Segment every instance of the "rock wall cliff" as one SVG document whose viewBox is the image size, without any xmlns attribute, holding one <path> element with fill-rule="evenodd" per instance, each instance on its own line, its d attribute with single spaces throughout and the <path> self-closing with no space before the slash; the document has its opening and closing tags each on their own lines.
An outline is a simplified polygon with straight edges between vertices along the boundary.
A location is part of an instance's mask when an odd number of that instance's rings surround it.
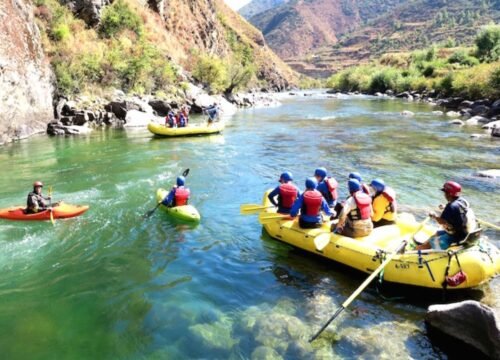
<svg viewBox="0 0 500 360">
<path fill-rule="evenodd" d="M 51 70 L 42 48 L 40 34 L 34 20 L 32 5 L 28 0 L 1 0 L 0 5 L 0 144 L 27 137 L 37 132 L 45 131 L 47 123 L 53 118 L 52 99 L 53 88 Z"/>
</svg>

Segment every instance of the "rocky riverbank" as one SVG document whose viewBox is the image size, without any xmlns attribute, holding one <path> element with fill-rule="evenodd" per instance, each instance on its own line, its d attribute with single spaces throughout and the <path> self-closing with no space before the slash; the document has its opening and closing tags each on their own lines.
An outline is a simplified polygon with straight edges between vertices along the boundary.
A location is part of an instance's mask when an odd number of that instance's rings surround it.
<svg viewBox="0 0 500 360">
<path fill-rule="evenodd" d="M 480 126 L 485 132 L 485 134 L 494 137 L 500 137 L 500 99 L 482 99 L 473 101 L 460 97 L 442 97 L 436 91 L 424 92 L 409 92 L 395 93 L 391 90 L 387 90 L 385 93 L 365 94 L 372 95 L 383 98 L 401 99 L 411 102 L 422 102 L 431 105 L 444 107 L 449 111 L 435 111 L 434 115 L 445 115 L 450 118 L 449 124 L 461 126 Z M 333 96 L 337 96 L 342 93 L 335 90 L 328 90 L 327 93 Z M 402 116 L 412 116 L 413 114 L 408 111 L 403 111 Z M 345 93 L 351 95 L 359 95 L 359 92 Z M 483 136 L 480 134 L 475 134 L 475 139 Z"/>
</svg>

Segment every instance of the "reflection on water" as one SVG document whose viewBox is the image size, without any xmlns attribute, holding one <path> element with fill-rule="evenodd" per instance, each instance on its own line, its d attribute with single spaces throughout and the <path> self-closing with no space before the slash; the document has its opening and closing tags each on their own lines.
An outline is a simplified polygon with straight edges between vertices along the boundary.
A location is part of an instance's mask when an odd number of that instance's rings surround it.
<svg viewBox="0 0 500 360">
<path fill-rule="evenodd" d="M 324 358 L 444 357 L 427 339 L 422 321 L 428 301 L 405 291 L 403 299 L 391 299 L 403 295 L 399 290 L 370 287 L 312 346 L 306 341 L 365 277 L 347 268 L 313 257 L 267 237 L 254 217 L 239 216 L 239 204 L 259 202 L 265 189 L 275 186 L 280 171 L 291 170 L 300 184 L 319 165 L 328 167 L 339 180 L 343 197 L 348 173 L 356 168 L 368 179 L 381 176 L 396 189 L 402 202 L 418 210 L 444 202 L 438 189 L 445 179 L 452 178 L 464 184 L 466 194 L 479 216 L 494 222 L 500 220 L 497 208 L 499 182 L 472 177 L 475 170 L 498 167 L 500 149 L 498 141 L 468 139 L 477 129 L 449 127 L 446 118 L 430 113 L 435 109 L 424 105 L 362 97 L 333 98 L 319 97 L 285 99 L 284 107 L 243 110 L 234 116 L 222 136 L 154 140 L 146 130 L 97 130 L 90 137 L 60 138 L 38 137 L 0 149 L 0 165 L 7 176 L 0 177 L 0 207 L 23 202 L 33 180 L 40 179 L 53 186 L 56 199 L 92 205 L 87 215 L 52 225 L 0 222 L 0 347 L 6 359 L 49 358 L 256 358 Z M 191 169 L 187 182 L 193 193 L 192 202 L 203 216 L 199 226 L 182 225 L 159 211 L 146 221 L 141 216 L 155 206 L 155 192 L 158 187 L 168 188 L 185 168 Z M 484 287 L 486 303 L 498 306 L 500 287 L 498 280 Z M 408 119 L 399 115 L 402 110 L 412 110 L 417 116 Z M 498 233 L 490 230 L 485 234 L 498 244 Z"/>
</svg>

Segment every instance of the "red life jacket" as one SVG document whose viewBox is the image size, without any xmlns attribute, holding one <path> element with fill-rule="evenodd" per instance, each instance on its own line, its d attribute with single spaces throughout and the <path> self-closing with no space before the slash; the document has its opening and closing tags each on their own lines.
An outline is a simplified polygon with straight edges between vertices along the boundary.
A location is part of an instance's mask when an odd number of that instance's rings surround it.
<svg viewBox="0 0 500 360">
<path fill-rule="evenodd" d="M 331 200 L 337 201 L 336 200 L 338 199 L 338 191 L 337 193 L 338 182 L 333 178 L 326 178 L 325 181 L 327 185 L 330 196 L 331 196 Z"/>
<path fill-rule="evenodd" d="M 303 203 L 302 210 L 305 215 L 310 216 L 317 216 L 320 212 L 321 207 L 323 199 L 322 195 L 319 191 L 315 190 L 306 190 L 303 195 Z"/>
<path fill-rule="evenodd" d="M 371 218 L 372 206 L 372 200 L 370 196 L 360 191 L 359 191 L 355 193 L 354 192 L 353 197 L 356 203 L 357 207 L 355 210 L 351 211 L 349 215 L 350 219 L 354 221 L 357 220 L 366 220 Z"/>
<path fill-rule="evenodd" d="M 285 208 L 292 208 L 293 205 L 297 198 L 298 194 L 297 188 L 293 185 L 290 183 L 286 183 L 279 186 L 279 193 L 278 202 L 279 206 Z"/>
<path fill-rule="evenodd" d="M 389 202 L 389 206 L 386 208 L 385 213 L 389 213 L 390 212 L 395 213 L 397 210 L 396 194 L 394 190 L 391 188 L 386 186 L 382 194 Z"/>
<path fill-rule="evenodd" d="M 184 187 L 179 187 L 178 189 L 177 187 L 174 197 L 174 206 L 180 206 L 187 205 L 189 197 L 190 197 L 190 190 Z"/>
</svg>

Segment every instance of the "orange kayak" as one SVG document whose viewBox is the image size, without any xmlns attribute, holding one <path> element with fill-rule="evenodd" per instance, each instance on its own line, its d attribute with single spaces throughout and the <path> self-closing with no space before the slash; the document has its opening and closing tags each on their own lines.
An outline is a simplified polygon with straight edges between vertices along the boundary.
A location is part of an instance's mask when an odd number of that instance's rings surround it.
<svg viewBox="0 0 500 360">
<path fill-rule="evenodd" d="M 25 214 L 25 207 L 18 206 L 4 209 L 0 209 L 0 219 L 4 219 L 18 221 L 43 221 L 50 220 L 50 211 L 48 210 L 43 211 L 33 214 Z M 89 208 L 89 206 L 72 205 L 64 203 L 60 203 L 59 206 L 54 207 L 52 211 L 54 219 L 62 219 L 75 217 L 80 215 L 86 212 Z"/>
</svg>

